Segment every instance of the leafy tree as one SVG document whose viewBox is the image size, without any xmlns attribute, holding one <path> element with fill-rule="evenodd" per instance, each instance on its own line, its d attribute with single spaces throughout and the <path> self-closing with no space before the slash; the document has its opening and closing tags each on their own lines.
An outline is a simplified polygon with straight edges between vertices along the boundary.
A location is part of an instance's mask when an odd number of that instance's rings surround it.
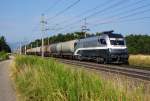
<svg viewBox="0 0 150 101">
<path fill-rule="evenodd" d="M 0 51 L 11 52 L 11 50 L 9 46 L 6 41 L 4 36 L 1 36 L 0 39 Z"/>
<path fill-rule="evenodd" d="M 150 54 L 150 36 L 146 35 L 135 35 L 131 34 L 131 35 L 126 36 L 126 38 L 128 50 L 130 54 Z"/>
</svg>

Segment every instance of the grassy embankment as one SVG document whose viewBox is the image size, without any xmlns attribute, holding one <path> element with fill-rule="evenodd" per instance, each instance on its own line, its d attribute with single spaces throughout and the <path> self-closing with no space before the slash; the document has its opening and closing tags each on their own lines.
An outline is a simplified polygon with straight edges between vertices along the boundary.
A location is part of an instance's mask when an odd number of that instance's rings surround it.
<svg viewBox="0 0 150 101">
<path fill-rule="evenodd" d="M 8 53 L 7 53 L 3 51 L 1 51 L 0 54 L 0 61 L 5 60 L 9 58 Z"/>
<path fill-rule="evenodd" d="M 127 93 L 123 90 L 118 87 L 113 87 L 111 82 L 105 81 L 100 78 L 96 73 L 81 69 L 74 68 L 70 68 L 69 65 L 65 65 L 57 62 L 52 59 L 43 59 L 38 57 L 24 56 L 17 56 L 13 65 L 12 72 L 12 76 L 16 87 L 17 93 L 19 100 L 28 101 L 141 101 L 143 98 L 142 93 L 141 95 L 142 90 L 141 88 L 137 90 L 134 92 Z"/>
<path fill-rule="evenodd" d="M 150 67 L 150 55 L 130 55 L 129 59 L 129 63 L 132 67 L 132 65 L 135 66 L 139 66 L 143 68 L 145 68 Z"/>
</svg>

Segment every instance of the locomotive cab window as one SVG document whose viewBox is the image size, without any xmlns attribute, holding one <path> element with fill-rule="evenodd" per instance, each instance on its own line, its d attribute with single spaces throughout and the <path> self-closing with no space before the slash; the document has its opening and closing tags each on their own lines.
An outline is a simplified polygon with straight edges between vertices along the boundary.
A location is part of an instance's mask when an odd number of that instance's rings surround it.
<svg viewBox="0 0 150 101">
<path fill-rule="evenodd" d="M 102 45 L 106 45 L 106 40 L 104 39 L 100 39 L 99 41 Z"/>
<path fill-rule="evenodd" d="M 111 45 L 125 45 L 124 40 L 110 40 Z"/>
</svg>

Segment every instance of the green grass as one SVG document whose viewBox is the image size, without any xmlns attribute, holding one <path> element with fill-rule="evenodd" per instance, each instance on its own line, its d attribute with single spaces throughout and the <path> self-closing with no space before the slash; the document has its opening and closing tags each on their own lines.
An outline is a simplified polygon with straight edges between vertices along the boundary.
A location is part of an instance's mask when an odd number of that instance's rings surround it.
<svg viewBox="0 0 150 101">
<path fill-rule="evenodd" d="M 130 55 L 129 60 L 129 64 L 135 66 L 139 66 L 143 68 L 147 68 L 150 67 L 150 55 Z"/>
<path fill-rule="evenodd" d="M 93 72 L 90 72 L 86 70 L 73 68 L 70 68 L 70 66 L 59 63 L 52 59 L 43 59 L 38 57 L 24 56 L 17 56 L 15 59 L 13 68 L 12 69 L 12 76 L 14 81 L 16 85 L 16 88 L 19 100 L 24 101 L 140 101 L 143 97 L 142 95 L 138 95 L 136 92 L 128 94 L 124 91 L 119 89 L 119 87 L 113 87 L 111 82 L 107 82 L 101 79 L 98 75 Z"/>
<path fill-rule="evenodd" d="M 6 52 L 2 51 L 0 53 L 0 61 L 3 60 L 5 60 L 9 58 L 8 54 Z"/>
</svg>

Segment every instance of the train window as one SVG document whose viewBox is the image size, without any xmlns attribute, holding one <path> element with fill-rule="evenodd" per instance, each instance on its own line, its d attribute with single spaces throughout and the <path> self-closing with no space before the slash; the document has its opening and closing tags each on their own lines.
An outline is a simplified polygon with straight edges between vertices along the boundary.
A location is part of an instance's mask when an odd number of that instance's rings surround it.
<svg viewBox="0 0 150 101">
<path fill-rule="evenodd" d="M 124 41 L 122 40 L 110 40 L 111 45 L 125 45 Z"/>
<path fill-rule="evenodd" d="M 105 39 L 101 39 L 99 40 L 102 45 L 106 45 L 106 40 Z"/>
</svg>

